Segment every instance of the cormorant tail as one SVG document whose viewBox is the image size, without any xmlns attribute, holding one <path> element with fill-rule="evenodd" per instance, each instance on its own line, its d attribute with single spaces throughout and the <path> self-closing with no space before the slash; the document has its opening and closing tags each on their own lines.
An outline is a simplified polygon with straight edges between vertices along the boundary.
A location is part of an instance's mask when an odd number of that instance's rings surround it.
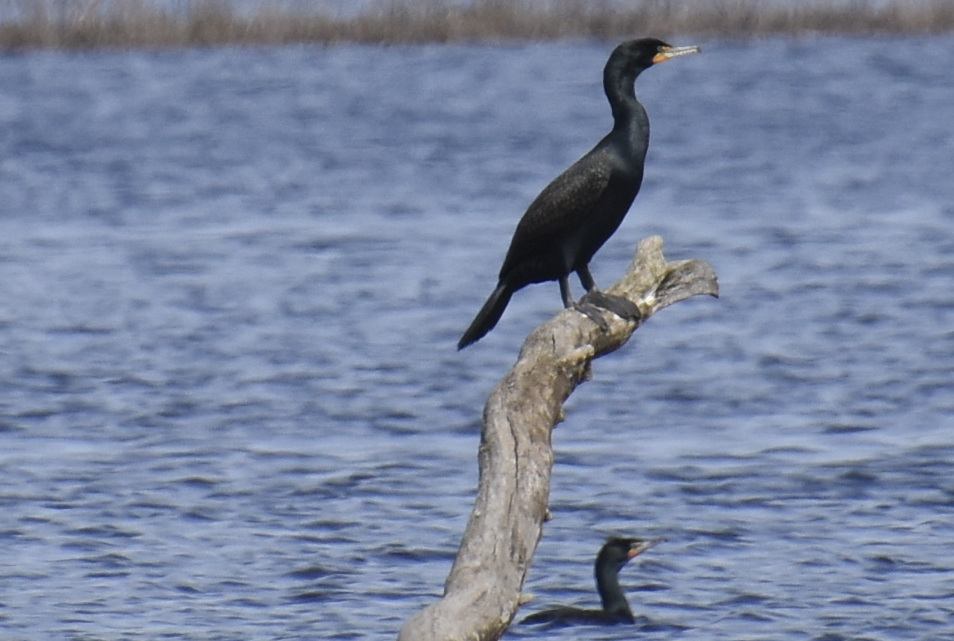
<svg viewBox="0 0 954 641">
<path fill-rule="evenodd" d="M 458 343 L 458 351 L 474 343 L 487 334 L 499 321 L 512 296 L 513 290 L 504 283 L 499 283 L 482 307 L 471 324 L 462 336 Z"/>
</svg>

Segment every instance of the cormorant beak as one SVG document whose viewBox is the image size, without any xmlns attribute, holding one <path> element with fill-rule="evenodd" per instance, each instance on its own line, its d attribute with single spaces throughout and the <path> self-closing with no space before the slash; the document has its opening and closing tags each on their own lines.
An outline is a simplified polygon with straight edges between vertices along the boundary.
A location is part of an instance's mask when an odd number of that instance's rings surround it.
<svg viewBox="0 0 954 641">
<path fill-rule="evenodd" d="M 637 541 L 631 546 L 627 555 L 628 559 L 632 559 L 648 549 L 665 540 L 663 537 L 653 539 Z"/>
<path fill-rule="evenodd" d="M 666 47 L 662 47 L 658 53 L 653 57 L 652 62 L 655 63 L 659 63 L 671 58 L 698 53 L 701 52 L 701 48 L 693 45 L 694 46 Z"/>
</svg>

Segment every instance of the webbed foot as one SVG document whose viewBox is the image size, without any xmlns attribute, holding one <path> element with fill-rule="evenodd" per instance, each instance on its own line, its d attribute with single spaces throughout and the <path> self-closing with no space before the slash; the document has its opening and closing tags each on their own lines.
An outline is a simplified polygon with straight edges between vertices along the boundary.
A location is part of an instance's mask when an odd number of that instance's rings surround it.
<svg viewBox="0 0 954 641">
<path fill-rule="evenodd" d="M 642 315 L 637 305 L 624 297 L 605 293 L 594 288 L 588 291 L 577 303 L 578 307 L 605 309 L 626 320 L 637 322 L 641 321 Z M 597 322 L 593 316 L 581 309 L 580 311 L 592 319 L 606 331 L 606 322 Z"/>
<path fill-rule="evenodd" d="M 584 315 L 594 322 L 604 332 L 608 331 L 609 327 L 602 315 L 602 312 L 600 307 L 590 302 L 584 302 L 582 298 L 579 302 L 572 302 L 572 308 Z"/>
</svg>

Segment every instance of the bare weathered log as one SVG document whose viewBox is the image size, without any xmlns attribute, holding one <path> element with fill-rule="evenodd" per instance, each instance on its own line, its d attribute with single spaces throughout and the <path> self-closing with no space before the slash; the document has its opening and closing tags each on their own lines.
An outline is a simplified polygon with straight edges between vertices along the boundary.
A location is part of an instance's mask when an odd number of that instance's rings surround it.
<svg viewBox="0 0 954 641">
<path fill-rule="evenodd" d="M 709 264 L 696 260 L 667 262 L 662 253 L 662 238 L 655 236 L 640 241 L 635 257 L 623 278 L 606 291 L 624 296 L 638 305 L 643 317 L 639 324 L 605 312 L 608 331 L 603 332 L 593 321 L 573 310 L 564 310 L 534 330 L 525 341 L 515 365 L 493 389 L 485 406 L 479 456 L 479 479 L 478 494 L 455 561 L 445 584 L 443 598 L 413 615 L 402 628 L 398 641 L 433 641 L 496 640 L 503 634 L 519 607 L 520 593 L 540 536 L 547 511 L 552 463 L 551 430 L 563 417 L 563 403 L 580 382 L 589 377 L 591 360 L 623 346 L 637 327 L 656 311 L 698 293 L 718 296 L 717 276 Z"/>
</svg>

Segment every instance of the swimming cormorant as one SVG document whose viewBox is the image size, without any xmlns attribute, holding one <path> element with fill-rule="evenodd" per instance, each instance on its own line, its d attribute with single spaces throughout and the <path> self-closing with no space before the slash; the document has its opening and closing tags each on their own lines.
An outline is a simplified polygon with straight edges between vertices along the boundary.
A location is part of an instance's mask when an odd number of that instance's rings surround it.
<svg viewBox="0 0 954 641">
<path fill-rule="evenodd" d="M 535 613 L 523 619 L 520 623 L 540 624 L 544 623 L 564 625 L 577 624 L 603 624 L 634 623 L 635 620 L 626 598 L 619 584 L 618 573 L 631 559 L 663 540 L 662 538 L 649 539 L 610 537 L 599 551 L 595 563 L 595 575 L 597 587 L 602 603 L 602 610 L 579 608 L 564 606 Z"/>
<path fill-rule="evenodd" d="M 607 309 L 624 318 L 639 318 L 638 308 L 625 298 L 607 295 L 598 290 L 588 266 L 594 254 L 618 228 L 639 190 L 649 138 L 649 122 L 645 109 L 636 98 L 634 85 L 637 75 L 654 64 L 675 57 L 698 52 L 697 46 L 674 47 L 653 37 L 624 42 L 614 49 L 604 68 L 603 82 L 614 120 L 613 129 L 590 151 L 550 183 L 532 202 L 518 224 L 500 272 L 498 284 L 458 343 L 459 350 L 480 339 L 496 325 L 514 292 L 531 283 L 558 280 L 564 307 L 578 309 L 605 329 L 606 325 L 596 307 Z M 572 301 L 567 276 L 576 271 L 586 292 L 579 303 Z"/>
</svg>

